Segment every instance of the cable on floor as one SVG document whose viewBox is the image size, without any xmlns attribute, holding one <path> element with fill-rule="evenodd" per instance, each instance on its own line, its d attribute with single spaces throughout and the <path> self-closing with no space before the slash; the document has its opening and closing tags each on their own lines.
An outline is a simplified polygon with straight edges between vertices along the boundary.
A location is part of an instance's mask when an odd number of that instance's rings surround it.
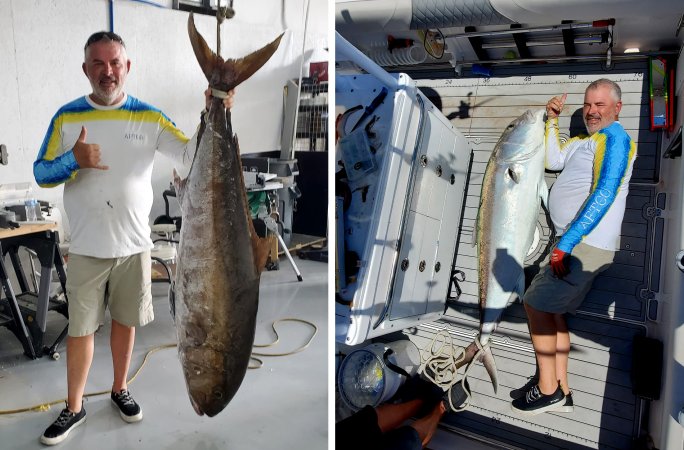
<svg viewBox="0 0 684 450">
<path fill-rule="evenodd" d="M 252 355 L 264 357 L 279 357 L 292 355 L 300 352 L 308 348 L 318 331 L 318 327 L 313 323 L 302 319 L 292 318 L 285 318 L 274 321 L 271 326 L 276 337 L 275 341 L 267 344 L 255 344 L 252 348 L 264 348 L 274 346 L 280 342 L 280 337 L 276 329 L 276 325 L 281 322 L 289 321 L 302 323 L 313 328 L 313 333 L 304 345 L 290 352 L 274 353 L 273 354 L 252 352 Z M 61 399 L 28 407 L 20 408 L 9 410 L 0 410 L 0 416 L 34 411 L 35 412 L 41 412 L 48 411 L 52 405 L 67 403 L 67 398 Z M 159 345 L 151 349 L 145 354 L 143 361 L 133 375 L 126 383 L 131 385 L 146 364 L 150 355 L 164 349 L 177 347 L 176 343 Z M 83 397 L 87 398 L 102 395 L 109 394 L 111 390 L 106 390 L 84 394 Z M 257 369 L 263 366 L 263 360 L 250 355 L 251 359 L 258 362 L 258 366 L 249 366 L 248 369 Z"/>
<path fill-rule="evenodd" d="M 39 412 L 48 411 L 52 405 L 68 402 L 66 398 L 57 400 L 47 403 L 39 404 L 34 406 L 10 410 L 4 410 L 0 411 L 0 415 L 16 414 L 19 413 L 33 411 Z M 167 348 L 175 347 L 178 345 L 174 344 L 167 344 L 156 347 L 153 348 L 146 353 L 142 363 L 127 383 L 129 384 L 133 382 L 145 365 L 149 356 L 158 351 Z M 87 393 L 83 395 L 84 398 L 88 398 L 94 396 L 109 394 L 111 389 L 91 393 Z"/>
<path fill-rule="evenodd" d="M 309 242 L 305 242 L 294 245 L 292 248 L 288 248 L 288 252 L 289 250 L 290 254 L 308 247 L 312 247 L 316 245 L 321 244 L 327 241 L 327 238 L 319 238 Z M 278 256 L 281 256 L 285 254 L 284 250 L 278 251 Z"/>
<path fill-rule="evenodd" d="M 282 318 L 284 319 L 279 319 L 273 322 L 271 326 L 276 338 L 273 342 L 266 344 L 254 344 L 252 348 L 265 348 L 272 347 L 278 344 L 280 340 L 280 337 L 275 326 L 279 323 L 288 321 L 302 323 L 311 327 L 312 327 L 313 331 L 307 342 L 302 346 L 290 352 L 276 353 L 266 353 L 252 352 L 251 360 L 256 362 L 259 365 L 247 367 L 250 369 L 257 369 L 263 366 L 263 360 L 255 356 L 268 357 L 279 357 L 292 355 L 300 352 L 308 348 L 318 331 L 318 327 L 313 323 L 302 319 L 294 318 Z"/>
</svg>

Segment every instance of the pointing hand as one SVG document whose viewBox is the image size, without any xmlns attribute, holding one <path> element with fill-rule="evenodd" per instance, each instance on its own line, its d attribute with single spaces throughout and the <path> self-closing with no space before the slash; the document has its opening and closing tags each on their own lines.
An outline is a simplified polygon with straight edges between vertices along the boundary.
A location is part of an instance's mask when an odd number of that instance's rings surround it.
<svg viewBox="0 0 684 450">
<path fill-rule="evenodd" d="M 103 170 L 109 169 L 109 167 L 101 164 L 101 157 L 100 146 L 96 144 L 90 144 L 86 143 L 87 133 L 85 126 L 82 126 L 80 134 L 73 148 L 74 157 L 80 168 L 91 168 Z"/>
</svg>

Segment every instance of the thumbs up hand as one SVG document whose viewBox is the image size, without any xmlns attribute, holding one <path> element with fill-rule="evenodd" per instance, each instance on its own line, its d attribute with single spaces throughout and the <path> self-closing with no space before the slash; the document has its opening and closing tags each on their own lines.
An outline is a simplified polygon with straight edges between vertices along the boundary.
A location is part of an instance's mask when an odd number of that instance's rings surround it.
<svg viewBox="0 0 684 450">
<path fill-rule="evenodd" d="M 109 169 L 109 167 L 101 164 L 101 154 L 99 145 L 86 143 L 87 135 L 87 129 L 83 125 L 80 134 L 73 148 L 74 157 L 80 168 L 93 168 L 103 170 Z"/>
<path fill-rule="evenodd" d="M 554 97 L 550 100 L 548 102 L 546 106 L 547 116 L 550 120 L 559 116 L 563 108 L 567 98 L 567 93 L 565 93 L 559 97 Z"/>
</svg>

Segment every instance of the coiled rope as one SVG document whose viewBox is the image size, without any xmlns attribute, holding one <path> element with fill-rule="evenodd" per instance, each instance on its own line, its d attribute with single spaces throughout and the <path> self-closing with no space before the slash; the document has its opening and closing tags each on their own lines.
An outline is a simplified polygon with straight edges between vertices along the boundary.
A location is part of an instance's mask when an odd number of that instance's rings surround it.
<svg viewBox="0 0 684 450">
<path fill-rule="evenodd" d="M 418 372 L 434 384 L 440 387 L 443 391 L 448 393 L 449 405 L 452 411 L 457 412 L 465 410 L 470 405 L 471 394 L 467 382 L 468 373 L 476 360 L 484 349 L 476 338 L 478 350 L 473 359 L 468 363 L 462 376 L 458 377 L 458 369 L 462 366 L 466 356 L 465 348 L 454 344 L 452 336 L 445 330 L 440 330 L 433 338 L 429 345 L 421 349 L 421 365 Z M 463 403 L 457 406 L 453 405 L 451 392 L 453 387 L 460 382 L 467 397 Z"/>
</svg>

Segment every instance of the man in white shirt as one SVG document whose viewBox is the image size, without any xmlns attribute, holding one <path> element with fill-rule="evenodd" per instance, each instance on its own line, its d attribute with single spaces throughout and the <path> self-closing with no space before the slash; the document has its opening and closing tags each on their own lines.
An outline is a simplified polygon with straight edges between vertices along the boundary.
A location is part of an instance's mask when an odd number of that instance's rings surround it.
<svg viewBox="0 0 684 450">
<path fill-rule="evenodd" d="M 617 248 L 636 151 L 635 144 L 617 120 L 622 106 L 620 87 L 611 80 L 599 79 L 587 86 L 584 98 L 583 115 L 589 136 L 571 139 L 563 144 L 559 140 L 558 117 L 564 106 L 566 95 L 552 98 L 547 104 L 546 143 L 546 169 L 562 171 L 550 191 L 548 208 L 559 240 L 522 299 L 528 316 L 530 332 L 537 359 L 538 378 L 526 393 L 512 402 L 512 410 L 524 415 L 533 415 L 548 411 L 572 412 L 574 407 L 567 375 L 570 341 L 564 314 L 575 312 L 590 289 L 595 276 L 610 266 Z"/>
<path fill-rule="evenodd" d="M 64 203 L 71 229 L 67 284 L 69 327 L 67 342 L 67 370 L 68 398 L 66 407 L 41 437 L 41 442 L 52 446 L 64 440 L 71 430 L 86 420 L 82 400 L 94 349 L 94 333 L 104 318 L 105 307 L 109 308 L 112 320 L 110 341 L 114 373 L 111 398 L 126 423 L 142 420 L 142 410 L 128 392 L 126 381 L 135 337 L 135 327 L 144 325 L 153 320 L 151 288 L 151 265 L 150 250 L 153 246 L 150 236 L 149 218 L 152 202 L 151 176 L 155 152 L 159 151 L 186 165 L 191 162 L 196 146 L 197 134 L 190 140 L 159 110 L 125 93 L 123 89 L 131 64 L 121 37 L 112 32 L 97 32 L 90 37 L 85 46 L 85 61 L 82 67 L 92 86 L 92 93 L 64 105 L 52 119 L 34 166 L 34 175 L 39 185 L 49 187 L 64 183 Z M 224 107 L 232 107 L 233 91 L 224 101 Z"/>
</svg>

